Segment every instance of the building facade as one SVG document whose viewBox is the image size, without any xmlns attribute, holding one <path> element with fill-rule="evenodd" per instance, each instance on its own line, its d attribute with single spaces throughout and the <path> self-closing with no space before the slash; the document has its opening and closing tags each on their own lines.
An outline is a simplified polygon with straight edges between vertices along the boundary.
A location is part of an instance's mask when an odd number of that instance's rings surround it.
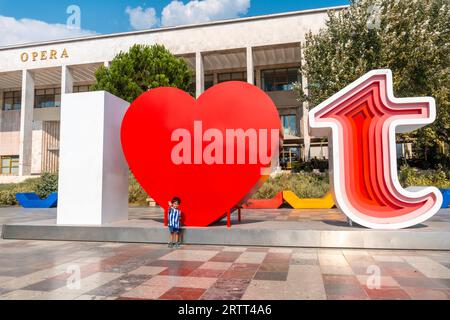
<svg viewBox="0 0 450 320">
<path fill-rule="evenodd" d="M 285 135 L 282 162 L 327 157 L 327 146 L 319 139 L 309 136 L 307 119 L 308 105 L 298 102 L 296 94 L 292 90 L 292 83 L 299 81 L 307 90 L 307 79 L 301 79 L 298 70 L 303 61 L 302 48 L 307 32 L 315 33 L 325 26 L 328 10 L 340 10 L 345 7 L 327 8 L 206 23 L 201 24 L 81 38 L 0 48 L 0 153 L 1 161 L 0 182 L 15 181 L 44 172 L 54 172 L 58 170 L 61 94 L 87 91 L 95 81 L 95 72 L 100 65 L 107 65 L 121 51 L 127 51 L 133 44 L 162 44 L 176 56 L 184 58 L 194 71 L 196 96 L 217 83 L 232 80 L 246 81 L 259 87 L 271 97 L 278 108 Z M 79 130 L 83 130 L 82 122 Z"/>
</svg>

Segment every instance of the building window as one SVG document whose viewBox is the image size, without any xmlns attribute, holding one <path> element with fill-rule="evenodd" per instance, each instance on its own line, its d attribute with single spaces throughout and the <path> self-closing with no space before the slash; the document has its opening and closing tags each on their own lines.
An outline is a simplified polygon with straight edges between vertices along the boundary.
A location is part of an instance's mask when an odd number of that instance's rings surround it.
<svg viewBox="0 0 450 320">
<path fill-rule="evenodd" d="M 287 68 L 285 69 L 279 69 L 265 70 L 261 71 L 262 86 L 264 91 L 289 91 L 293 89 L 293 83 L 300 81 L 299 77 L 299 73 L 297 68 Z"/>
<path fill-rule="evenodd" d="M 212 75 L 205 75 L 204 78 L 204 89 L 206 90 L 210 88 L 214 85 L 214 76 Z"/>
<path fill-rule="evenodd" d="M 299 132 L 297 122 L 297 117 L 294 113 L 293 115 L 285 115 L 281 116 L 281 120 L 283 129 L 285 135 L 298 136 L 299 136 Z"/>
<path fill-rule="evenodd" d="M 21 91 L 12 91 L 8 92 L 4 92 L 3 97 L 3 101 L 2 110 L 8 111 L 9 110 L 20 110 L 21 106 Z"/>
<path fill-rule="evenodd" d="M 73 89 L 73 93 L 89 92 L 90 90 L 90 85 L 81 85 L 79 86 L 74 86 Z"/>
<path fill-rule="evenodd" d="M 293 162 L 298 162 L 300 158 L 300 148 L 298 147 L 284 147 L 280 155 L 280 166 L 284 169 L 292 169 L 292 166 Z"/>
<path fill-rule="evenodd" d="M 61 89 L 59 88 L 52 88 L 50 89 L 39 89 L 35 90 L 35 108 L 45 108 L 60 107 L 61 105 Z"/>
<path fill-rule="evenodd" d="M 218 83 L 226 82 L 227 81 L 241 81 L 246 82 L 247 80 L 247 72 L 232 72 L 228 73 L 224 73 L 218 74 Z"/>
<path fill-rule="evenodd" d="M 19 171 L 19 156 L 1 156 L 1 174 L 4 175 L 17 175 Z"/>
</svg>

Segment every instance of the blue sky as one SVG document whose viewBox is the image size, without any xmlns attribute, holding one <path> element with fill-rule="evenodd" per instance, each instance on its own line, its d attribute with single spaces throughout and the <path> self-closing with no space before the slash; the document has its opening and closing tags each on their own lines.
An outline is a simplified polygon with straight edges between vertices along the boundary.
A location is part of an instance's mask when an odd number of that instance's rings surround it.
<svg viewBox="0 0 450 320">
<path fill-rule="evenodd" d="M 100 0 L 96 1 L 88 0 L 33 0 L 0 0 L 0 28 L 3 34 L 0 38 L 0 46 L 17 43 L 46 40 L 51 37 L 61 38 L 95 33 L 104 34 L 159 27 L 163 26 L 202 22 L 227 18 L 232 18 L 317 8 L 348 4 L 348 0 L 319 0 L 315 1 L 297 0 L 272 1 L 268 0 L 219 0 L 222 7 L 217 11 L 217 0 L 181 1 L 165 0 L 157 1 L 121 0 Z M 69 5 L 78 5 L 81 11 L 80 26 L 82 30 L 77 32 L 73 31 L 62 30 L 69 16 L 66 12 Z M 33 19 L 25 21 L 21 19 Z"/>
</svg>

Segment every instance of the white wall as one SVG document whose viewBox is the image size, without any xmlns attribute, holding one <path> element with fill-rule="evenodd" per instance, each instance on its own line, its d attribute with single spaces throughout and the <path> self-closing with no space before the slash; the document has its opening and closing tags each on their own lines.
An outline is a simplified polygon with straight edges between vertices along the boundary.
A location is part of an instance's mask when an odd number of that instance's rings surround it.
<svg viewBox="0 0 450 320">
<path fill-rule="evenodd" d="M 0 123 L 0 155 L 19 155 L 20 135 L 19 136 L 20 128 L 20 110 L 10 110 L 8 111 L 4 111 L 0 113 L 1 122 Z"/>
<path fill-rule="evenodd" d="M 129 104 L 125 101 L 103 91 L 96 92 L 67 94 L 62 95 L 60 139 L 60 155 L 57 224 L 98 225 L 123 220 L 128 220 L 128 178 L 129 170 L 122 149 L 120 139 L 120 130 L 122 119 Z"/>
</svg>

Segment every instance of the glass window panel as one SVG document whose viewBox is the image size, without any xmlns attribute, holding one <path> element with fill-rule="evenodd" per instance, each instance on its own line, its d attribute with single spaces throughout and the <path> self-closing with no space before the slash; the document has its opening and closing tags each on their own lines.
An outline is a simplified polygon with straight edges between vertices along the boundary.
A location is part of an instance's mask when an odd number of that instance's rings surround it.
<svg viewBox="0 0 450 320">
<path fill-rule="evenodd" d="M 12 107 L 14 102 L 13 98 L 8 98 L 4 100 L 4 104 L 3 109 L 6 110 L 12 110 Z"/>
<path fill-rule="evenodd" d="M 299 132 L 298 133 L 297 119 L 296 115 L 286 115 L 281 117 L 283 129 L 285 134 L 291 135 L 298 136 Z"/>
<path fill-rule="evenodd" d="M 60 92 L 60 88 L 49 88 L 51 89 L 38 90 L 36 91 L 35 102 L 35 106 L 36 108 L 40 108 L 59 107 L 60 105 L 61 96 Z M 76 90 L 74 86 L 74 91 Z"/>
<path fill-rule="evenodd" d="M 15 94 L 13 101 L 12 109 L 15 110 L 20 110 L 21 106 L 21 96 L 16 96 Z"/>
<path fill-rule="evenodd" d="M 266 91 L 273 91 L 274 81 L 274 70 L 264 70 L 263 72 L 262 70 L 263 89 Z"/>
<path fill-rule="evenodd" d="M 42 102 L 43 104 L 43 97 L 41 96 L 36 96 L 35 99 L 35 105 L 37 108 L 41 108 L 43 107 Z"/>
<path fill-rule="evenodd" d="M 231 75 L 231 79 L 234 80 L 242 80 L 243 78 L 243 73 L 239 72 L 235 73 L 232 73 Z"/>
<path fill-rule="evenodd" d="M 298 135 L 298 130 L 296 120 L 296 116 L 291 116 L 290 119 L 290 127 L 294 135 Z"/>
<path fill-rule="evenodd" d="M 20 109 L 20 106 L 22 98 L 22 92 L 20 91 L 12 91 L 8 92 L 5 92 L 3 96 L 4 98 L 2 108 L 4 110 L 16 110 Z"/>
<path fill-rule="evenodd" d="M 38 107 L 43 107 L 43 103 L 44 99 L 41 95 L 40 97 L 35 97 L 35 105 Z"/>
<path fill-rule="evenodd" d="M 283 69 L 266 70 L 262 71 L 262 77 L 263 89 L 266 91 L 286 91 L 294 89 L 292 83 L 298 81 L 298 71 L 296 67 L 295 68 Z"/>
<path fill-rule="evenodd" d="M 10 158 L 2 158 L 2 162 L 0 163 L 2 163 L 2 167 L 10 166 L 11 160 Z"/>
<path fill-rule="evenodd" d="M 11 169 L 11 174 L 17 175 L 19 172 L 19 168 L 18 167 L 14 167 L 12 168 Z"/>
<path fill-rule="evenodd" d="M 54 107 L 54 102 L 55 104 L 54 97 L 55 96 L 50 96 L 46 95 L 45 103 L 45 107 L 51 108 L 49 107 Z"/>
<path fill-rule="evenodd" d="M 214 85 L 214 76 L 212 75 L 205 75 L 205 90 L 208 89 Z"/>
<path fill-rule="evenodd" d="M 295 82 L 299 80 L 299 73 L 297 69 L 295 68 L 288 70 L 288 80 L 290 83 Z"/>
<path fill-rule="evenodd" d="M 9 167 L 7 168 L 2 168 L 2 169 L 1 173 L 4 174 L 10 174 L 10 168 Z"/>
<path fill-rule="evenodd" d="M 228 81 L 232 78 L 231 77 L 229 73 L 225 73 L 223 74 L 219 74 L 218 77 L 218 81 L 221 82 Z"/>
<path fill-rule="evenodd" d="M 40 106 L 41 108 L 45 108 L 47 107 L 47 103 L 44 95 L 41 100 Z"/>
</svg>

